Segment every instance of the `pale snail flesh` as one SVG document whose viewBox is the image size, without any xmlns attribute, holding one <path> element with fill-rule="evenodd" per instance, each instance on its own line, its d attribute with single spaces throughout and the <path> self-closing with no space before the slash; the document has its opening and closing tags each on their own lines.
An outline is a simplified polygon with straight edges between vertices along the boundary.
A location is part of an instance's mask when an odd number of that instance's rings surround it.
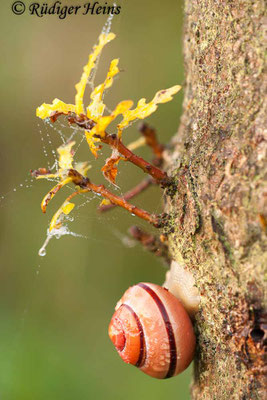
<svg viewBox="0 0 267 400">
<path fill-rule="evenodd" d="M 109 326 L 109 335 L 119 354 L 126 363 L 133 364 L 145 373 L 153 377 L 161 379 L 168 378 L 176 375 L 186 369 L 191 362 L 194 356 L 195 344 L 195 336 L 191 320 L 188 314 L 179 300 L 166 289 L 155 284 L 149 283 L 140 283 L 129 288 L 118 303 Z"/>
<path fill-rule="evenodd" d="M 166 274 L 166 279 L 163 286 L 167 288 L 171 293 L 181 301 L 184 307 L 189 314 L 192 319 L 199 310 L 200 297 L 199 292 L 195 284 L 195 279 L 191 273 L 182 262 L 171 261 L 170 270 Z"/>
</svg>

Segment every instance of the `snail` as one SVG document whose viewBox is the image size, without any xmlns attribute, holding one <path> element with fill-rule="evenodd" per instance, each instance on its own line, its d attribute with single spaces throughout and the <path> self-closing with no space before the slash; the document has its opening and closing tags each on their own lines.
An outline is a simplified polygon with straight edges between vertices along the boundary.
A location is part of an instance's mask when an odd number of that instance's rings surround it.
<svg viewBox="0 0 267 400">
<path fill-rule="evenodd" d="M 188 313 L 180 301 L 167 289 L 158 285 L 150 283 L 138 283 L 127 290 L 117 305 L 109 326 L 109 335 L 119 354 L 126 363 L 133 364 L 146 374 L 159 379 L 169 378 L 176 375 L 186 369 L 193 359 L 196 341 L 192 323 Z"/>
</svg>

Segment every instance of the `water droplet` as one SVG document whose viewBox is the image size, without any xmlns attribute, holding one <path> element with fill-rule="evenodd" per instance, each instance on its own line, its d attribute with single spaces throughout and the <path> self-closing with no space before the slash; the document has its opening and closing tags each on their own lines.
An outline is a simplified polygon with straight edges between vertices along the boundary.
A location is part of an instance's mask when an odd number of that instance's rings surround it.
<svg viewBox="0 0 267 400">
<path fill-rule="evenodd" d="M 46 250 L 43 248 L 41 248 L 38 253 L 39 256 L 45 256 L 46 254 Z"/>
</svg>

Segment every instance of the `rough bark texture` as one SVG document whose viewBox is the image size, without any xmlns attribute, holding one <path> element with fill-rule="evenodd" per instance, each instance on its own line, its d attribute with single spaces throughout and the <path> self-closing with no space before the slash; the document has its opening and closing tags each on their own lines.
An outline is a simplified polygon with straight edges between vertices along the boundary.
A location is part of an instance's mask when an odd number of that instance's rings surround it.
<svg viewBox="0 0 267 400">
<path fill-rule="evenodd" d="M 195 361 L 192 399 L 264 399 L 264 344 L 266 340 L 264 310 L 266 299 L 264 292 L 264 268 L 266 264 L 266 215 L 264 209 L 266 166 L 266 136 L 264 139 L 264 81 L 263 77 L 264 55 L 263 17 L 264 13 L 264 0 L 227 1 L 223 0 L 185 0 L 185 29 L 184 46 L 186 83 L 183 115 L 179 131 L 174 141 L 174 151 L 166 160 L 175 181 L 172 192 L 168 191 L 166 208 L 170 216 L 167 231 L 172 258 L 193 272 L 201 297 L 201 303 L 195 326 L 198 337 L 198 348 Z"/>
</svg>

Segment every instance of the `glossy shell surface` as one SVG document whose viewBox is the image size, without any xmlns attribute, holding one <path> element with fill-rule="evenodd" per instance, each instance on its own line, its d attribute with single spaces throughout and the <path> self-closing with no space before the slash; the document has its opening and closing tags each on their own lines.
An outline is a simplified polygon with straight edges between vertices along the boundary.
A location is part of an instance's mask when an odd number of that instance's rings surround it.
<svg viewBox="0 0 267 400">
<path fill-rule="evenodd" d="M 189 365 L 193 358 L 195 347 L 195 337 L 192 324 L 189 316 L 180 301 L 166 289 L 155 284 L 147 283 L 140 283 L 129 288 L 118 303 L 109 327 L 109 335 L 119 354 L 124 361 L 134 365 L 147 374 L 153 377 L 162 379 L 171 377 L 183 371 Z"/>
</svg>

